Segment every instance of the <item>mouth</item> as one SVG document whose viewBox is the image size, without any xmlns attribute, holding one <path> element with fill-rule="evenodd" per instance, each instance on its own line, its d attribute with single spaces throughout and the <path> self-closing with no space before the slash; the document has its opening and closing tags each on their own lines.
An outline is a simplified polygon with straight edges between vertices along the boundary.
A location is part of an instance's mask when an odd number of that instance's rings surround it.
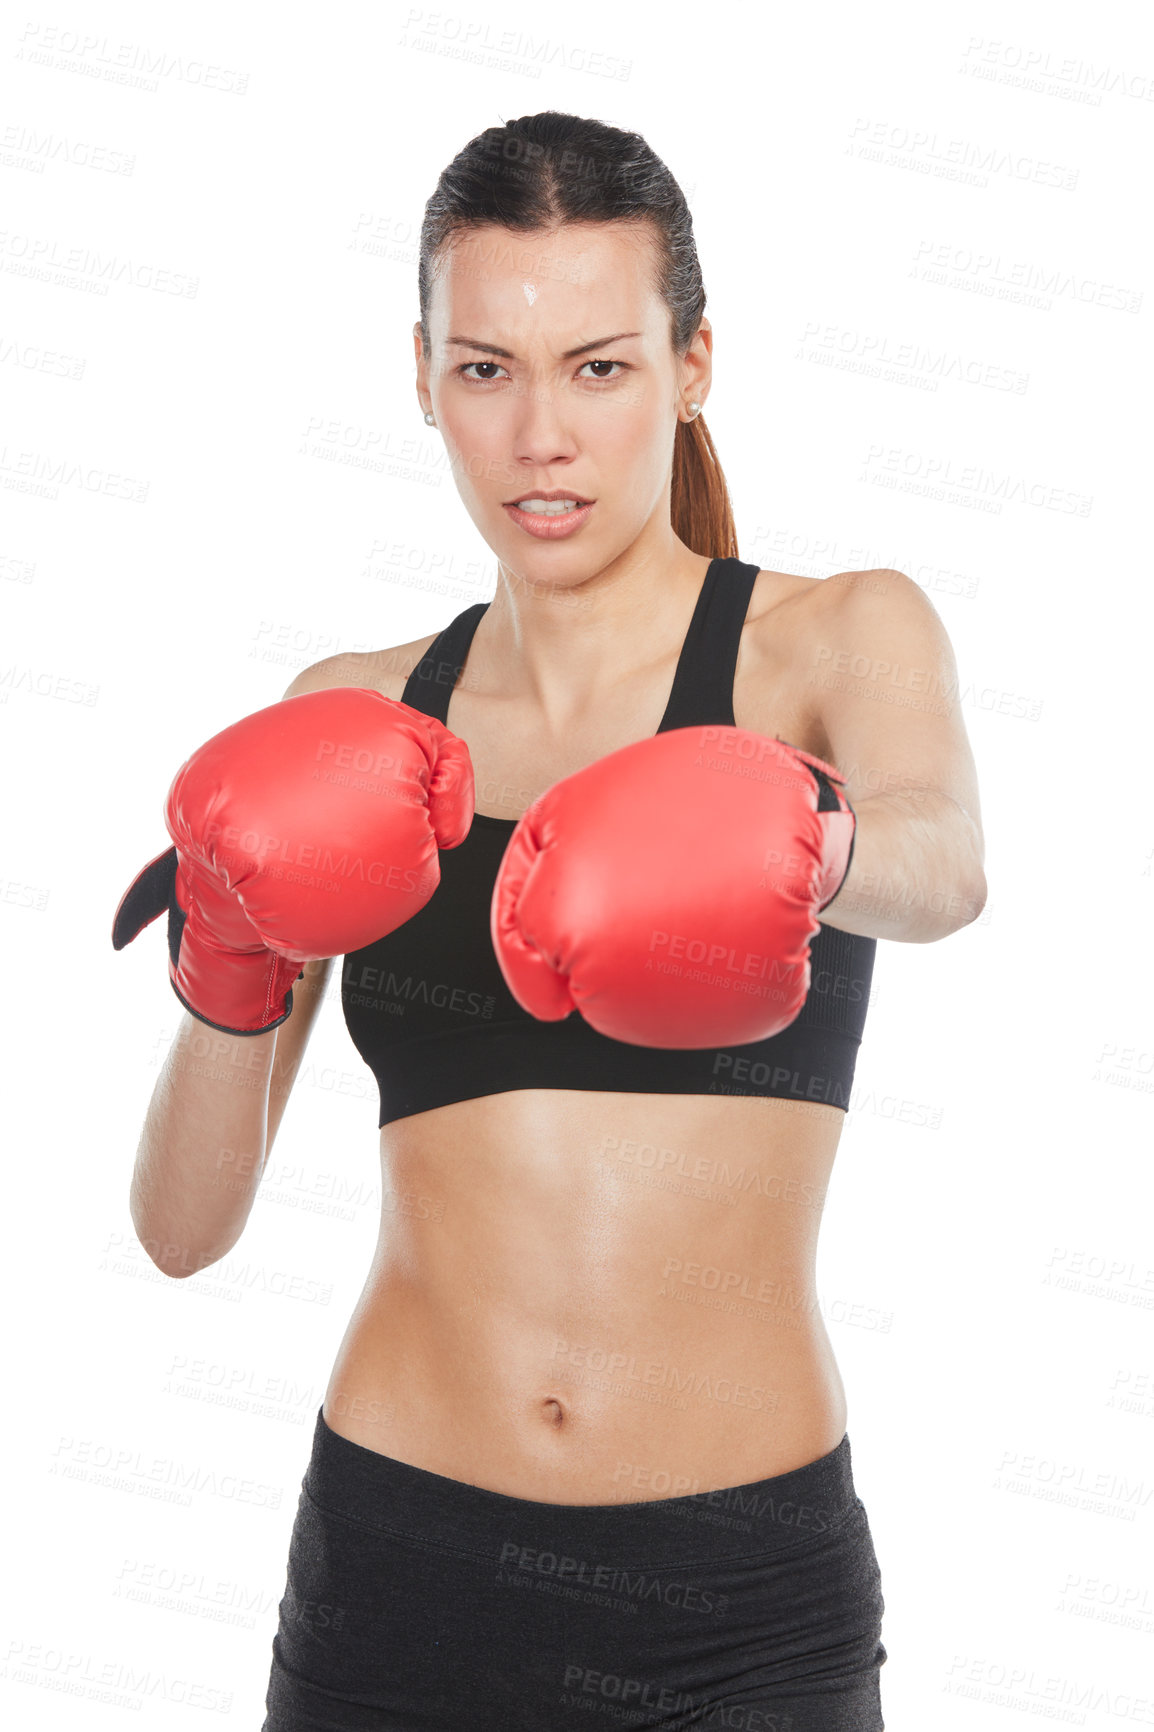
<svg viewBox="0 0 1154 1732">
<path fill-rule="evenodd" d="M 518 528 L 536 538 L 547 540 L 559 539 L 577 531 L 589 517 L 595 501 L 569 491 L 558 489 L 526 493 L 517 499 L 503 503 L 503 508 Z"/>
<path fill-rule="evenodd" d="M 505 503 L 508 507 L 513 507 L 530 514 L 551 516 L 592 504 L 592 499 L 557 488 L 551 491 L 533 491 Z"/>
</svg>

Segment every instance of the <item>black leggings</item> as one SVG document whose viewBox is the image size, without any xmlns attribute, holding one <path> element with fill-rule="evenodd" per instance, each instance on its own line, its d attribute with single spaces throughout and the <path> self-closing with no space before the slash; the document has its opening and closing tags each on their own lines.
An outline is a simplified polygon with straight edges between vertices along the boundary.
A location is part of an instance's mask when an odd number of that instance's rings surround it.
<svg viewBox="0 0 1154 1732">
<path fill-rule="evenodd" d="M 527 1501 L 445 1477 L 370 1450 L 332 1431 L 319 1411 L 293 1531 L 262 1732 L 556 1732 L 575 1727 L 737 1728 L 744 1732 L 883 1732 L 878 1672 L 888 1656 L 880 1638 L 884 1599 L 866 1511 L 854 1491 L 848 1435 L 829 1453 L 803 1467 L 738 1487 L 650 1501 L 588 1505 Z"/>
</svg>

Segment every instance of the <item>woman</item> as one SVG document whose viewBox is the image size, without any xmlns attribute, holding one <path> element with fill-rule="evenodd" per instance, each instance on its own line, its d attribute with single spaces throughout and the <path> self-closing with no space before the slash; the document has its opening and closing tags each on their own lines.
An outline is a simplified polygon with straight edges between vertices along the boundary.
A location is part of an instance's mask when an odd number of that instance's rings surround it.
<svg viewBox="0 0 1154 1732">
<path fill-rule="evenodd" d="M 951 695 L 956 675 L 947 635 L 919 588 L 895 571 L 814 581 L 740 562 L 725 485 L 700 414 L 710 389 L 712 340 L 688 208 L 673 178 L 638 135 L 551 111 L 485 131 L 443 173 L 424 217 L 415 336 L 418 403 L 444 440 L 463 502 L 499 564 L 496 595 L 425 637 L 375 654 L 331 657 L 299 674 L 284 696 L 373 694 L 403 705 L 433 763 L 472 766 L 474 816 L 436 817 L 439 882 L 418 908 L 344 952 L 340 985 L 349 1032 L 379 1081 L 384 1208 L 378 1251 L 318 1412 L 274 1644 L 264 1732 L 330 1728 L 565 1728 L 596 1710 L 640 1727 L 719 1725 L 816 1732 L 880 1729 L 881 1581 L 865 1510 L 853 1488 L 844 1390 L 815 1299 L 814 1264 L 820 1218 L 862 1035 L 877 937 L 930 942 L 973 920 L 986 897 L 974 763 Z M 831 849 L 815 894 L 808 988 L 767 1038 L 711 1038 L 738 1012 L 676 963 L 644 1013 L 703 994 L 693 1040 L 610 1034 L 579 1011 L 536 1003 L 517 970 L 520 871 L 509 864 L 529 804 L 568 799 L 566 847 L 611 854 L 588 777 L 638 758 L 644 822 L 611 863 L 581 857 L 575 881 L 622 885 L 648 832 L 670 846 L 649 774 L 674 730 L 701 729 L 730 747 L 744 729 L 792 757 Z M 245 1089 L 188 1074 L 181 1060 L 197 1024 L 186 1017 L 150 1110 L 133 1186 L 135 1226 L 161 1268 L 184 1275 L 223 1255 L 242 1231 L 332 964 L 311 962 L 244 1043 Z M 729 843 L 705 824 L 702 845 L 684 872 L 722 870 Z M 589 948 L 617 921 L 612 890 L 591 897 Z M 221 1190 L 210 1151 L 228 1143 L 243 1181 Z"/>
</svg>

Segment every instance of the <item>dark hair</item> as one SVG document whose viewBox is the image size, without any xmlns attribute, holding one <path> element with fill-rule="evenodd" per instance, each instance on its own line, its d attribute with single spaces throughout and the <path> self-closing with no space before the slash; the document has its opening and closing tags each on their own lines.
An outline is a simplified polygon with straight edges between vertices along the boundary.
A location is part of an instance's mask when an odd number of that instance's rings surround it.
<svg viewBox="0 0 1154 1732">
<path fill-rule="evenodd" d="M 443 171 L 425 209 L 420 240 L 418 279 L 421 340 L 426 356 L 430 351 L 428 319 L 433 279 L 443 246 L 457 233 L 490 224 L 530 232 L 565 222 L 625 222 L 648 225 L 655 244 L 656 287 L 669 309 L 672 347 L 683 358 L 699 328 L 706 298 L 687 202 L 675 178 L 640 135 L 573 115 L 547 110 L 487 129 L 472 139 Z M 738 557 L 731 500 L 710 436 L 700 414 L 692 421 L 677 424 L 671 482 L 671 525 L 690 550 L 707 557 Z"/>
</svg>

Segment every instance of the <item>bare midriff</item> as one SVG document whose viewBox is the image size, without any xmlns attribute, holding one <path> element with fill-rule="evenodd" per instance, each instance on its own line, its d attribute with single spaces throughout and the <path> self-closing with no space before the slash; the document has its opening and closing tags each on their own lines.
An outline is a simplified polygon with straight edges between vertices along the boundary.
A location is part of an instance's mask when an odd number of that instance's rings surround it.
<svg viewBox="0 0 1154 1732">
<path fill-rule="evenodd" d="M 531 1501 L 590 1504 L 642 1501 L 745 1484 L 805 1465 L 836 1448 L 847 1428 L 845 1393 L 818 1305 L 814 1268 L 822 1207 L 846 1114 L 830 1105 L 773 1098 L 533 1089 L 497 1093 L 397 1119 L 380 1130 L 384 1208 L 376 1254 L 332 1371 L 322 1410 L 329 1427 L 358 1444 L 449 1478 Z M 484 627 L 449 703 L 448 726 L 469 743 L 480 811 L 515 818 L 535 794 L 572 769 L 658 728 L 688 619 L 708 560 L 683 575 L 677 630 L 666 627 L 666 651 L 632 683 L 607 691 L 585 731 L 550 742 L 538 712 L 487 696 Z M 809 671 L 816 663 L 814 612 L 824 585 L 767 570 L 756 581 L 732 689 L 736 723 L 822 755 L 827 748 Z M 380 672 L 371 658 L 352 664 L 348 678 L 401 698 L 405 672 Z M 432 639 L 406 646 L 411 666 Z"/>
<path fill-rule="evenodd" d="M 758 1098 L 531 1090 L 485 1096 L 395 1121 L 381 1130 L 384 1209 L 375 1259 L 334 1366 L 323 1405 L 326 1423 L 353 1442 L 451 1478 L 530 1500 L 562 1503 L 637 1501 L 739 1485 L 802 1466 L 835 1448 L 846 1430 L 845 1393 L 817 1301 L 814 1264 L 822 1206 L 845 1114 L 826 1105 Z"/>
</svg>

